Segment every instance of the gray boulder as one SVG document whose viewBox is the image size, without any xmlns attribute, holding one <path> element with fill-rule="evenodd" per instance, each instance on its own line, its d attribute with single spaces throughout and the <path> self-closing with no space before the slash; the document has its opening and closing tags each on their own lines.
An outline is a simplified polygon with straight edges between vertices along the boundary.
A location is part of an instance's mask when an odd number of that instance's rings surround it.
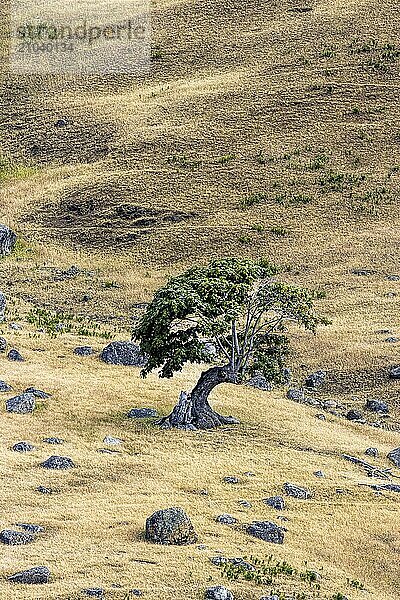
<svg viewBox="0 0 400 600">
<path fill-rule="evenodd" d="M 157 544 L 168 545 L 187 545 L 196 543 L 198 538 L 190 519 L 182 508 L 173 507 L 168 509 L 158 511 L 146 520 L 146 531 L 145 535 L 147 540 Z"/>
<path fill-rule="evenodd" d="M 101 360 L 108 364 L 139 367 L 143 367 L 148 360 L 141 354 L 139 346 L 138 346 L 132 342 L 122 341 L 115 341 L 106 346 L 103 350 L 100 356 Z"/>
<path fill-rule="evenodd" d="M 46 443 L 53 445 L 59 445 L 64 444 L 64 440 L 60 438 L 54 437 L 43 438 L 43 442 Z"/>
<path fill-rule="evenodd" d="M 6 299 L 5 295 L 1 292 L 0 293 L 0 323 L 4 321 L 5 317 L 6 304 Z"/>
<path fill-rule="evenodd" d="M 361 411 L 355 409 L 351 409 L 347 412 L 346 417 L 346 419 L 353 421 L 358 421 L 363 419 L 363 415 Z"/>
<path fill-rule="evenodd" d="M 218 516 L 217 515 L 216 522 L 227 525 L 231 525 L 236 523 L 237 521 L 238 520 L 231 515 L 226 513 L 225 513 Z"/>
<path fill-rule="evenodd" d="M 223 479 L 224 482 L 230 484 L 234 484 L 234 485 L 239 483 L 239 479 L 237 477 L 233 476 L 225 476 Z"/>
<path fill-rule="evenodd" d="M 156 409 L 150 408 L 133 408 L 128 412 L 127 417 L 130 418 L 135 418 L 139 419 L 144 418 L 157 417 L 158 413 Z"/>
<path fill-rule="evenodd" d="M 6 350 L 7 346 L 7 342 L 5 338 L 4 337 L 0 337 L 0 353 L 4 353 Z"/>
<path fill-rule="evenodd" d="M 205 593 L 205 600 L 233 600 L 234 596 L 230 590 L 223 586 L 218 585 L 213 587 L 208 588 Z"/>
<path fill-rule="evenodd" d="M 300 389 L 289 389 L 286 395 L 289 400 L 292 400 L 296 402 L 300 402 L 301 403 L 305 401 L 305 397 L 304 390 Z"/>
<path fill-rule="evenodd" d="M 27 414 L 33 412 L 35 408 L 35 395 L 28 393 L 24 393 L 6 401 L 6 408 L 7 412 L 22 414 Z"/>
<path fill-rule="evenodd" d="M 106 444 L 113 445 L 117 445 L 122 444 L 124 440 L 111 436 L 107 435 L 103 440 L 103 443 Z"/>
<path fill-rule="evenodd" d="M 366 409 L 372 412 L 377 412 L 388 413 L 389 409 L 387 403 L 381 400 L 373 399 L 368 399 L 366 403 Z"/>
<path fill-rule="evenodd" d="M 299 499 L 308 499 L 312 497 L 311 491 L 307 489 L 291 483 L 286 482 L 283 486 L 285 493 L 289 496 Z"/>
<path fill-rule="evenodd" d="M 33 387 L 29 387 L 23 392 L 26 393 L 32 394 L 37 398 L 42 399 L 46 399 L 51 397 L 51 394 L 48 394 L 48 393 Z"/>
<path fill-rule="evenodd" d="M 81 347 L 76 347 L 73 352 L 75 355 L 82 356 L 88 356 L 93 355 L 94 352 L 92 347 L 88 346 L 79 346 Z"/>
<path fill-rule="evenodd" d="M 285 502 L 283 497 L 281 496 L 275 496 L 267 498 L 262 501 L 269 506 L 277 510 L 284 510 L 285 506 Z"/>
<path fill-rule="evenodd" d="M 400 379 L 400 366 L 395 366 L 391 368 L 389 372 L 389 377 L 392 379 Z"/>
<path fill-rule="evenodd" d="M 17 443 L 12 446 L 12 450 L 16 452 L 24 453 L 33 451 L 35 448 L 33 445 L 25 441 L 22 441 Z"/>
<path fill-rule="evenodd" d="M 19 351 L 15 349 L 11 349 L 8 354 L 7 356 L 8 360 L 16 362 L 23 362 L 24 360 L 23 356 L 21 355 Z"/>
<path fill-rule="evenodd" d="M 97 598 L 104 598 L 105 593 L 104 589 L 100 588 L 89 588 L 82 590 L 83 591 L 81 592 L 87 596 Z"/>
<path fill-rule="evenodd" d="M 247 383 L 248 386 L 265 391 L 271 391 L 273 388 L 272 384 L 269 382 L 267 380 L 261 373 L 256 373 Z"/>
<path fill-rule="evenodd" d="M 11 530 L 4 530 L 0 532 L 0 542 L 7 545 L 25 545 L 30 543 L 34 541 L 34 536 L 30 533 Z"/>
<path fill-rule="evenodd" d="M 16 234 L 8 227 L 4 224 L 0 224 L 0 258 L 10 254 L 13 250 L 15 246 L 17 238 Z"/>
<path fill-rule="evenodd" d="M 395 464 L 395 466 L 399 467 L 400 469 L 400 448 L 398 448 L 393 450 L 387 455 L 387 457 L 388 459 Z"/>
<path fill-rule="evenodd" d="M 0 380 L 0 392 L 8 392 L 12 390 L 12 387 L 9 385 L 4 381 Z"/>
<path fill-rule="evenodd" d="M 44 461 L 41 466 L 47 469 L 51 469 L 62 470 L 70 469 L 75 467 L 75 465 L 71 458 L 67 457 L 53 455 Z"/>
<path fill-rule="evenodd" d="M 272 522 L 266 521 L 256 521 L 247 527 L 247 532 L 254 537 L 261 539 L 264 541 L 277 544 L 283 544 L 284 540 L 284 535 L 285 529 L 279 526 Z"/>
<path fill-rule="evenodd" d="M 326 372 L 322 370 L 318 370 L 318 371 L 312 374 L 308 375 L 305 381 L 305 386 L 310 388 L 314 388 L 319 387 L 325 382 L 326 376 Z"/>
<path fill-rule="evenodd" d="M 365 455 L 376 458 L 379 456 L 379 452 L 377 448 L 373 447 L 372 447 L 365 449 Z"/>
<path fill-rule="evenodd" d="M 44 566 L 39 566 L 20 572 L 8 577 L 8 581 L 15 583 L 28 584 L 44 584 L 49 582 L 50 576 L 50 572 L 48 568 Z"/>
</svg>

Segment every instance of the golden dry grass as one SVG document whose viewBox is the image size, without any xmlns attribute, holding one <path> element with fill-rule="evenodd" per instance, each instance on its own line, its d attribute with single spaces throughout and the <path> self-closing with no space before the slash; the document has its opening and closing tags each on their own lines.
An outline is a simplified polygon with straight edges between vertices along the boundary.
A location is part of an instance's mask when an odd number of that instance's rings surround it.
<svg viewBox="0 0 400 600">
<path fill-rule="evenodd" d="M 398 273 L 400 164 L 398 86 L 399 60 L 384 61 L 379 53 L 351 52 L 352 41 L 398 44 L 399 12 L 395 1 L 314 1 L 308 13 L 291 12 L 300 4 L 288 0 L 281 3 L 155 0 L 153 7 L 154 45 L 162 52 L 147 78 L 101 77 L 68 79 L 4 76 L 1 99 L 0 147 L 18 163 L 35 168 L 34 174 L 0 181 L 0 220 L 16 228 L 21 240 L 16 255 L 0 261 L 1 287 L 12 300 L 10 317 L 25 324 L 22 332 L 5 331 L 8 339 L 28 357 L 24 364 L 13 364 L 0 356 L 1 376 L 19 390 L 34 384 L 54 394 L 32 417 L 3 414 L 1 424 L 3 478 L 1 527 L 23 520 L 44 524 L 48 532 L 31 546 L 4 549 L 1 571 L 4 575 L 34 564 L 48 564 L 55 576 L 51 584 L 38 590 L 0 584 L 0 598 L 53 600 L 75 598 L 82 587 L 105 586 L 111 598 L 123 598 L 127 588 L 141 587 L 149 599 L 201 598 L 206 585 L 223 581 L 207 559 L 221 549 L 227 556 L 273 553 L 300 568 L 304 560 L 324 573 L 324 594 L 342 591 L 350 598 L 398 599 L 398 500 L 392 495 L 379 496 L 356 484 L 368 481 L 360 470 L 339 458 L 343 450 L 361 456 L 367 446 L 378 446 L 385 466 L 387 451 L 399 445 L 399 433 L 358 426 L 329 416 L 327 423 L 315 419 L 315 410 L 287 401 L 282 390 L 269 394 L 226 386 L 215 393 L 214 402 L 222 412 L 239 415 L 243 425 L 229 430 L 196 434 L 168 433 L 126 421 L 122 415 L 132 406 L 153 405 L 166 413 L 180 392 L 194 383 L 199 370 L 190 367 L 172 381 L 141 380 L 135 370 L 105 367 L 96 358 L 78 359 L 72 355 L 73 346 L 88 340 L 99 350 L 104 342 L 61 336 L 56 339 L 30 337 L 25 318 L 32 305 L 76 313 L 100 323 L 115 337 L 129 337 L 133 305 L 147 301 L 165 278 L 190 264 L 225 255 L 264 257 L 291 269 L 281 276 L 292 283 L 325 289 L 328 298 L 319 307 L 333 322 L 314 338 L 294 331 L 292 365 L 297 379 L 316 368 L 327 368 L 329 378 L 323 395 L 347 406 L 363 406 L 366 397 L 386 397 L 391 407 L 390 427 L 398 430 L 400 404 L 398 382 L 388 382 L 388 366 L 399 363 L 398 344 L 387 344 L 382 328 L 399 335 L 399 283 L 386 277 Z M 242 522 L 277 516 L 260 501 L 279 491 L 286 480 L 311 486 L 317 494 L 311 502 L 288 501 L 288 534 L 283 547 L 266 545 L 213 521 L 217 514 L 230 511 Z M 188 510 L 206 548 L 156 548 L 142 541 L 144 520 L 153 510 L 176 504 Z M 125 204 L 158 210 L 156 226 L 138 227 L 133 220 L 119 218 L 117 209 Z M 79 465 L 69 473 L 46 472 L 37 465 L 59 449 Z M 367 179 L 330 191 L 319 182 L 331 172 Z M 106 433 L 126 439 L 121 455 L 96 453 Z M 38 449 L 25 457 L 7 448 L 21 438 L 33 442 Z M 239 599 L 259 598 L 265 590 L 232 583 Z M 239 202 L 257 192 L 267 195 L 263 202 L 241 210 Z M 159 214 L 174 210 L 189 215 L 182 221 L 163 223 Z M 59 281 L 57 275 L 74 263 L 83 270 L 77 277 Z M 61 493 L 43 497 L 33 490 L 38 484 L 59 486 Z M 40 439 L 55 434 L 68 440 L 64 447 L 47 447 Z M 346 577 L 365 582 L 367 593 L 346 588 Z M 222 484 L 222 476 L 236 474 L 244 481 L 238 487 Z M 62 115 L 74 123 L 58 131 L 52 125 Z M 388 192 L 374 202 L 368 194 L 382 188 Z M 300 194 L 311 197 L 307 204 L 289 202 Z M 375 272 L 365 277 L 351 273 L 361 267 Z M 320 481 L 311 474 L 320 467 L 328 476 Z M 238 506 L 240 497 L 253 503 L 249 511 Z M 74 212 L 67 207 L 78 197 L 81 206 Z M 283 237 L 271 231 L 278 226 L 288 230 Z M 140 564 L 133 559 L 155 560 L 156 565 Z M 193 493 L 207 487 L 209 496 Z"/>
</svg>

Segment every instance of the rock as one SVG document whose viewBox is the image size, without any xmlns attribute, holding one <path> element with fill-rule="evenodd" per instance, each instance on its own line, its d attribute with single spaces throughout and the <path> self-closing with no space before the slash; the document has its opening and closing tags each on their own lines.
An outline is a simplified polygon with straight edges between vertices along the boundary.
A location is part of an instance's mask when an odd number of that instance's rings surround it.
<svg viewBox="0 0 400 600">
<path fill-rule="evenodd" d="M 60 438 L 54 437 L 48 437 L 50 438 L 44 438 L 42 442 L 54 445 L 60 445 L 64 444 L 64 440 Z"/>
<path fill-rule="evenodd" d="M 18 331 L 22 330 L 22 326 L 19 324 L 13 322 L 9 324 L 9 329 L 16 331 Z"/>
<path fill-rule="evenodd" d="M 285 502 L 283 497 L 281 496 L 275 496 L 267 498 L 262 501 L 269 506 L 277 510 L 284 510 L 285 506 Z"/>
<path fill-rule="evenodd" d="M 227 476 L 223 478 L 223 480 L 224 482 L 230 484 L 237 484 L 239 483 L 239 479 L 237 477 L 233 476 Z"/>
<path fill-rule="evenodd" d="M 371 399 L 367 400 L 365 408 L 370 411 L 375 412 L 389 413 L 389 409 L 387 403 L 381 400 L 374 399 Z"/>
<path fill-rule="evenodd" d="M 100 356 L 101 360 L 109 364 L 128 366 L 143 367 L 148 360 L 141 354 L 139 346 L 138 346 L 132 342 L 121 341 L 117 341 L 111 343 L 104 348 Z"/>
<path fill-rule="evenodd" d="M 269 382 L 267 380 L 261 373 L 256 373 L 247 383 L 248 386 L 265 391 L 271 391 L 273 388 L 272 384 Z"/>
<path fill-rule="evenodd" d="M 400 281 L 400 275 L 394 274 L 390 274 L 386 276 L 386 279 L 392 281 Z"/>
<path fill-rule="evenodd" d="M 286 395 L 288 399 L 298 402 L 304 402 L 305 398 L 304 390 L 300 389 L 289 389 Z"/>
<path fill-rule="evenodd" d="M 271 594 L 273 595 L 265 596 L 261 597 L 260 600 L 280 600 L 279 596 L 275 595 L 277 594 Z"/>
<path fill-rule="evenodd" d="M 325 409 L 333 409 L 337 408 L 337 402 L 333 400 L 327 400 L 323 402 L 323 405 Z"/>
<path fill-rule="evenodd" d="M 324 472 L 320 470 L 318 470 L 313 473 L 314 475 L 315 476 L 319 478 L 324 478 L 325 476 Z"/>
<path fill-rule="evenodd" d="M 218 585 L 213 587 L 208 588 L 205 593 L 205 600 L 233 600 L 234 596 L 230 590 L 223 586 Z"/>
<path fill-rule="evenodd" d="M 127 417 L 130 418 L 143 418 L 158 417 L 158 413 L 156 409 L 150 408 L 133 408 L 128 412 Z"/>
<path fill-rule="evenodd" d="M 0 323 L 4 321 L 5 317 L 6 304 L 7 304 L 5 295 L 1 292 L 0 293 Z"/>
<path fill-rule="evenodd" d="M 247 527 L 247 532 L 254 537 L 261 539 L 264 541 L 277 544 L 282 544 L 284 541 L 284 528 L 279 526 L 272 522 L 266 521 L 256 521 Z"/>
<path fill-rule="evenodd" d="M 105 591 L 101 588 L 88 588 L 82 590 L 82 593 L 90 597 L 100 598 L 104 598 Z"/>
<path fill-rule="evenodd" d="M 133 589 L 129 590 L 129 592 L 131 595 L 136 596 L 138 597 L 143 595 L 143 592 L 141 590 L 137 589 Z"/>
<path fill-rule="evenodd" d="M 389 378 L 394 379 L 400 379 L 400 366 L 395 366 L 391 368 L 389 372 Z"/>
<path fill-rule="evenodd" d="M 316 418 L 322 421 L 326 421 L 326 416 L 323 414 L 316 414 L 316 416 L 315 414 Z"/>
<path fill-rule="evenodd" d="M 4 337 L 0 337 L 0 353 L 4 353 L 6 350 L 7 346 L 7 342 L 5 338 Z"/>
<path fill-rule="evenodd" d="M 363 419 L 363 414 L 358 410 L 354 409 L 350 409 L 347 413 L 346 415 L 346 419 L 351 420 L 357 421 Z"/>
<path fill-rule="evenodd" d="M 376 274 L 374 270 L 360 269 L 353 269 L 352 272 L 354 275 L 361 276 L 368 276 Z"/>
<path fill-rule="evenodd" d="M 22 532 L 11 530 L 4 530 L 0 532 L 0 542 L 7 545 L 25 545 L 30 543 L 34 541 L 34 537 L 31 533 Z"/>
<path fill-rule="evenodd" d="M 237 522 L 237 519 L 232 516 L 232 515 L 224 513 L 224 514 L 219 515 L 216 519 L 216 522 L 227 525 L 231 525 Z"/>
<path fill-rule="evenodd" d="M 400 468 L 400 448 L 399 448 L 392 450 L 387 456 L 388 459 L 392 462 L 398 467 Z"/>
<path fill-rule="evenodd" d="M 326 376 L 326 372 L 322 370 L 318 370 L 318 371 L 312 374 L 308 375 L 305 381 L 305 386 L 310 388 L 314 388 L 319 387 L 325 382 Z"/>
<path fill-rule="evenodd" d="M 398 484 L 393 484 L 392 483 L 388 484 L 376 485 L 371 486 L 373 490 L 374 489 L 379 491 L 381 490 L 390 491 L 400 493 L 400 485 Z"/>
<path fill-rule="evenodd" d="M 68 119 L 64 118 L 61 118 L 57 120 L 54 125 L 57 128 L 63 128 L 67 126 L 68 126 L 69 123 Z"/>
<path fill-rule="evenodd" d="M 0 257 L 3 257 L 11 253 L 15 247 L 17 236 L 10 228 L 3 224 L 0 224 Z"/>
<path fill-rule="evenodd" d="M 223 564 L 230 563 L 236 566 L 239 566 L 248 571 L 255 571 L 255 567 L 251 564 L 245 561 L 242 557 L 228 558 L 221 556 L 218 556 L 210 558 L 210 562 L 214 565 L 219 567 Z"/>
<path fill-rule="evenodd" d="M 0 380 L 0 392 L 7 392 L 12 391 L 12 387 L 9 385 L 4 381 Z"/>
<path fill-rule="evenodd" d="M 12 450 L 16 452 L 22 452 L 20 453 L 30 452 L 36 449 L 35 448 L 35 447 L 29 443 L 25 441 L 22 441 L 17 443 L 12 446 Z"/>
<path fill-rule="evenodd" d="M 158 511 L 146 520 L 146 539 L 156 544 L 169 545 L 187 545 L 197 543 L 198 537 L 188 515 L 180 508 L 173 507 L 168 509 Z"/>
<path fill-rule="evenodd" d="M 13 361 L 19 362 L 23 362 L 24 360 L 24 359 L 20 353 L 15 349 L 11 349 L 8 354 L 7 356 L 8 360 Z"/>
<path fill-rule="evenodd" d="M 103 440 L 104 445 L 105 444 L 114 445 L 118 445 L 122 443 L 123 443 L 124 440 L 110 436 L 106 436 Z"/>
<path fill-rule="evenodd" d="M 47 495 L 45 494 L 50 494 L 54 493 L 54 490 L 50 488 L 48 488 L 44 486 L 41 485 L 36 488 L 36 491 L 39 491 L 37 492 Z"/>
<path fill-rule="evenodd" d="M 51 469 L 64 470 L 76 467 L 71 458 L 67 457 L 53 455 L 43 462 L 41 466 L 47 469 Z"/>
<path fill-rule="evenodd" d="M 312 497 L 312 495 L 310 491 L 306 488 L 301 487 L 291 483 L 286 482 L 285 484 L 284 482 L 283 488 L 286 494 L 292 497 L 299 499 L 308 499 Z"/>
<path fill-rule="evenodd" d="M 400 342 L 400 338 L 392 336 L 393 337 L 389 337 L 385 339 L 385 342 L 390 343 L 396 343 Z"/>
<path fill-rule="evenodd" d="M 8 581 L 15 583 L 28 584 L 44 584 L 49 582 L 50 576 L 50 572 L 48 568 L 44 566 L 39 566 L 20 572 L 8 577 Z"/>
<path fill-rule="evenodd" d="M 15 526 L 21 528 L 26 531 L 36 534 L 39 533 L 43 533 L 45 530 L 45 528 L 39 525 L 34 524 L 20 523 L 16 523 Z"/>
<path fill-rule="evenodd" d="M 37 398 L 42 399 L 46 399 L 51 397 L 51 394 L 49 394 L 41 390 L 37 389 L 33 387 L 29 387 L 23 392 L 32 394 Z"/>
<path fill-rule="evenodd" d="M 34 411 L 36 403 L 35 402 L 35 395 L 28 393 L 24 393 L 6 401 L 6 408 L 7 412 L 22 414 L 32 413 Z"/>
<path fill-rule="evenodd" d="M 241 498 L 238 502 L 243 508 L 248 509 L 252 508 L 252 504 L 246 500 L 242 499 Z"/>
<path fill-rule="evenodd" d="M 376 458 L 379 456 L 379 452 L 377 448 L 372 447 L 365 449 L 365 455 L 370 456 Z"/>
<path fill-rule="evenodd" d="M 93 348 L 89 346 L 79 346 L 81 347 L 76 347 L 73 352 L 75 355 L 82 356 L 89 356 L 94 354 Z"/>
</svg>

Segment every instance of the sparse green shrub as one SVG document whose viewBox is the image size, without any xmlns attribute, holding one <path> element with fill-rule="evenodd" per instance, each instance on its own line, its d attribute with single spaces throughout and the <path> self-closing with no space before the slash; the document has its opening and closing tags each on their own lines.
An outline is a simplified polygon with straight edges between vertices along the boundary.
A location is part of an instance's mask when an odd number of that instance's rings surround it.
<svg viewBox="0 0 400 600">
<path fill-rule="evenodd" d="M 327 191 L 334 192 L 340 192 L 347 188 L 351 188 L 354 186 L 358 186 L 367 179 L 365 174 L 359 174 L 361 175 L 350 173 L 329 171 L 329 172 L 322 174 L 319 180 L 319 183 L 326 193 Z"/>
<path fill-rule="evenodd" d="M 240 207 L 243 209 L 259 204 L 264 201 L 267 200 L 268 196 L 266 193 L 254 193 L 248 196 L 247 196 L 240 201 Z"/>
<path fill-rule="evenodd" d="M 286 205 L 307 204 L 311 203 L 312 199 L 310 196 L 303 194 L 290 194 L 286 192 L 275 197 L 275 201 L 279 204 Z"/>
<path fill-rule="evenodd" d="M 94 322 L 89 319 L 68 313 L 48 311 L 44 309 L 35 307 L 31 309 L 27 316 L 27 322 L 33 325 L 54 338 L 61 334 L 70 333 L 81 336 L 88 337 L 96 337 L 104 339 L 112 339 L 112 332 L 102 330 L 99 324 Z"/>
<path fill-rule="evenodd" d="M 217 164 L 221 164 L 223 165 L 228 163 L 236 158 L 236 155 L 234 154 L 226 154 L 228 155 L 224 155 L 217 158 L 216 162 Z"/>
<path fill-rule="evenodd" d="M 259 233 L 260 233 L 264 232 L 265 228 L 265 226 L 264 225 L 260 223 L 256 223 L 251 226 L 251 229 Z"/>
<path fill-rule="evenodd" d="M 281 226 L 275 226 L 270 229 L 270 230 L 272 234 L 281 237 L 285 237 L 287 234 L 288 236 L 288 231 L 285 227 Z"/>
</svg>

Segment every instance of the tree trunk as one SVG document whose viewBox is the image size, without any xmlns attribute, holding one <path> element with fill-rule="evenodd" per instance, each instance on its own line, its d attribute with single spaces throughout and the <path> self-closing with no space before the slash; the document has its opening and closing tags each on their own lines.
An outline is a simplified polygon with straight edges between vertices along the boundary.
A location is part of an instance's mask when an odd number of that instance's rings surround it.
<svg viewBox="0 0 400 600">
<path fill-rule="evenodd" d="M 237 383 L 236 375 L 230 369 L 229 365 L 222 367 L 213 367 L 207 371 L 203 372 L 198 382 L 191 393 L 181 392 L 180 399 L 170 415 L 161 419 L 158 423 L 163 429 L 176 428 L 190 430 L 205 429 L 209 429 L 228 424 L 239 424 L 238 420 L 232 417 L 226 417 L 219 414 L 212 409 L 208 401 L 209 395 L 214 388 L 222 383 Z"/>
</svg>

